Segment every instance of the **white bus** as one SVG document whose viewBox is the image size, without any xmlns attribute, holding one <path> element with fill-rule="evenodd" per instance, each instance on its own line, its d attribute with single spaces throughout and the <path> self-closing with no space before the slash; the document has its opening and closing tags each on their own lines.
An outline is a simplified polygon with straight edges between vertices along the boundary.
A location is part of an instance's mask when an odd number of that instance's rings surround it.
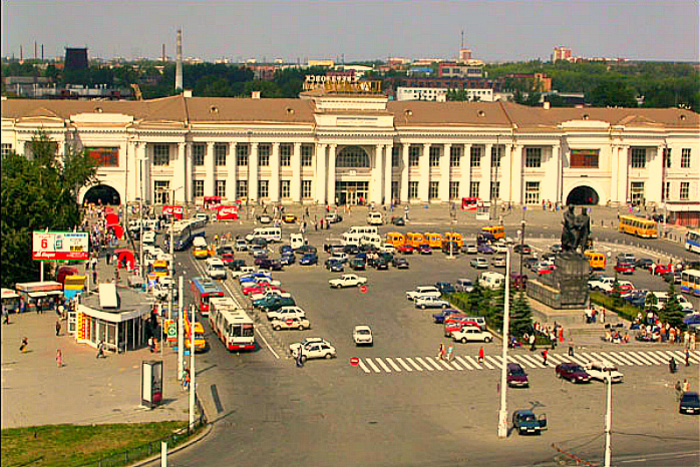
<svg viewBox="0 0 700 467">
<path fill-rule="evenodd" d="M 224 345 L 229 351 L 250 350 L 255 350 L 254 329 L 254 322 L 236 302 L 229 297 L 210 298 L 210 309 L 209 320 L 211 328 L 216 334 Z"/>
<path fill-rule="evenodd" d="M 696 230 L 692 231 L 688 231 L 685 242 L 685 249 L 690 252 L 693 252 L 700 255 L 700 230 Z"/>
</svg>

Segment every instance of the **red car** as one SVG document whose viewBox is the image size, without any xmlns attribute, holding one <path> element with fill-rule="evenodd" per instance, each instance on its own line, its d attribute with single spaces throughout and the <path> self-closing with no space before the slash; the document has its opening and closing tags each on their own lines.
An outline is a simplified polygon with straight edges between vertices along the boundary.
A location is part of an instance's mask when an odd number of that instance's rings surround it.
<svg viewBox="0 0 700 467">
<path fill-rule="evenodd" d="M 673 274 L 673 265 L 671 264 L 657 264 L 650 267 L 650 272 L 654 275 L 660 275 Z"/>
<path fill-rule="evenodd" d="M 260 293 L 269 290 L 279 290 L 278 286 L 271 285 L 267 283 L 263 282 L 264 283 L 252 283 L 247 286 L 242 288 L 242 293 L 245 295 Z"/>
<path fill-rule="evenodd" d="M 473 326 L 478 328 L 479 324 L 473 320 L 469 320 L 465 318 L 461 318 L 463 319 L 453 321 L 444 325 L 444 333 L 445 337 L 450 337 L 453 332 L 461 330 L 465 326 Z"/>
<path fill-rule="evenodd" d="M 395 250 L 402 254 L 412 254 L 414 250 L 414 249 L 411 245 L 405 244 L 400 246 Z"/>
<path fill-rule="evenodd" d="M 630 263 L 622 262 L 618 262 L 614 268 L 614 270 L 622 274 L 632 274 L 635 272 L 635 268 L 634 264 Z"/>
</svg>

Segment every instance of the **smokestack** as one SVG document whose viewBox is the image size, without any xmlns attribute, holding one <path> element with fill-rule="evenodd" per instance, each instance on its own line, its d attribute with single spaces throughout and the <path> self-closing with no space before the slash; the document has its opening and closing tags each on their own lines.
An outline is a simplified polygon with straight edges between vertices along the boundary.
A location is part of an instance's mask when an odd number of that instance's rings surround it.
<svg viewBox="0 0 700 467">
<path fill-rule="evenodd" d="M 166 48 L 165 44 L 162 44 L 162 52 L 161 61 L 164 62 L 166 61 Z"/>
<path fill-rule="evenodd" d="M 183 82 L 182 59 L 182 32 L 179 28 L 177 32 L 176 47 L 176 63 L 175 86 L 175 90 L 183 90 Z"/>
<path fill-rule="evenodd" d="M 35 40 L 34 47 L 34 57 L 36 61 L 38 58 L 38 52 L 37 43 Z"/>
<path fill-rule="evenodd" d="M 41 47 L 41 60 L 43 64 L 44 61 L 44 44 L 42 44 Z"/>
<path fill-rule="evenodd" d="M 23 48 L 21 44 L 20 47 L 20 63 L 23 63 Z"/>
</svg>

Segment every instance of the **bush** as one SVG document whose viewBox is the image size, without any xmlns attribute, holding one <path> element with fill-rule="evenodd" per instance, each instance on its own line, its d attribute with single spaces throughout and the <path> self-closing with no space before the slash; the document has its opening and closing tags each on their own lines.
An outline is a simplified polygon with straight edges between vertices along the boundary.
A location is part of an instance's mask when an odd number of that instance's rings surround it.
<svg viewBox="0 0 700 467">
<path fill-rule="evenodd" d="M 642 309 L 628 303 L 623 300 L 621 304 L 617 304 L 615 298 L 596 291 L 590 291 L 590 303 L 602 306 L 609 310 L 614 312 L 619 316 L 629 321 L 634 321 L 639 313 Z"/>
</svg>

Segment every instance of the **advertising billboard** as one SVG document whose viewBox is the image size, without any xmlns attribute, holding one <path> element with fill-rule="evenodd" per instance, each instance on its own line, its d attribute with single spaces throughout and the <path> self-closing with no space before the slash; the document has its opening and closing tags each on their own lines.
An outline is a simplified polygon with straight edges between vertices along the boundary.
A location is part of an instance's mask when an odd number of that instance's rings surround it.
<svg viewBox="0 0 700 467">
<path fill-rule="evenodd" d="M 87 232 L 33 232 L 32 251 L 32 258 L 35 260 L 89 260 L 89 240 Z"/>
</svg>

